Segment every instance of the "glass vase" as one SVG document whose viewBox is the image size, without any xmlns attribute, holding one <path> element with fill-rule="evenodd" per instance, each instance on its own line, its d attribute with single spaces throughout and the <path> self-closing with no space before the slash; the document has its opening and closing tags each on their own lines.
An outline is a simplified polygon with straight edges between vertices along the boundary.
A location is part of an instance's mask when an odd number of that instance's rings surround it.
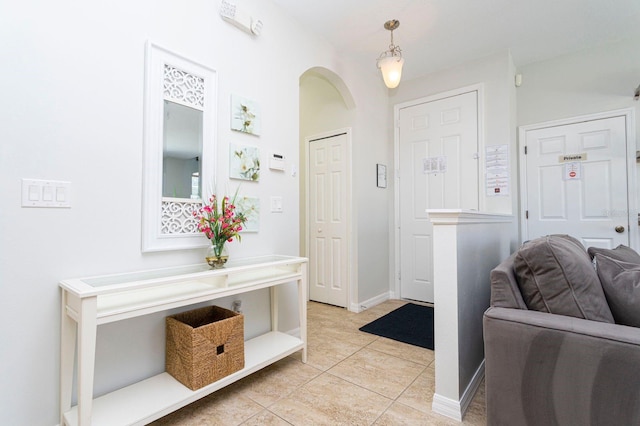
<svg viewBox="0 0 640 426">
<path fill-rule="evenodd" d="M 206 261 L 213 269 L 223 268 L 228 259 L 228 253 L 226 248 L 226 244 L 214 244 L 212 243 L 209 247 L 208 251 L 206 255 Z"/>
</svg>

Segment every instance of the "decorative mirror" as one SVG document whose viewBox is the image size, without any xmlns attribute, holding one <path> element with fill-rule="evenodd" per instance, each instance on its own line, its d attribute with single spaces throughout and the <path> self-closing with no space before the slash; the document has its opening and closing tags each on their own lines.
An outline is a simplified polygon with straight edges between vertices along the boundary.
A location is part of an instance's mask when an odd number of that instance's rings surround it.
<svg viewBox="0 0 640 426">
<path fill-rule="evenodd" d="M 149 42 L 146 49 L 144 148 L 143 213 L 142 251 L 155 251 L 206 247 L 208 242 L 197 229 L 197 224 L 192 213 L 202 206 L 202 198 L 207 199 L 214 185 L 215 165 L 216 71 L 178 55 Z"/>
</svg>

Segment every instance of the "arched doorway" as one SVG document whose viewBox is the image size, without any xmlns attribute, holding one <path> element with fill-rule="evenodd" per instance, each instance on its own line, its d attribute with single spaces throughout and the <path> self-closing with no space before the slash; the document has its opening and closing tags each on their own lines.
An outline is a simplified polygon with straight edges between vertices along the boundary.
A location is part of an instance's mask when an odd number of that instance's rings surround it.
<svg viewBox="0 0 640 426">
<path fill-rule="evenodd" d="M 317 67 L 308 70 L 300 76 L 300 233 L 301 237 L 300 254 L 309 257 L 311 299 L 352 309 L 351 302 L 357 300 L 357 272 L 354 265 L 355 250 L 353 230 L 353 211 L 351 203 L 351 133 L 355 112 L 353 97 L 340 77 L 328 69 Z M 329 153 L 334 156 L 333 167 L 332 171 L 325 167 L 330 157 L 322 153 Z M 312 159 L 314 167 L 309 167 Z M 336 296 L 336 291 L 344 294 Z M 339 220 L 341 226 L 335 226 Z"/>
</svg>

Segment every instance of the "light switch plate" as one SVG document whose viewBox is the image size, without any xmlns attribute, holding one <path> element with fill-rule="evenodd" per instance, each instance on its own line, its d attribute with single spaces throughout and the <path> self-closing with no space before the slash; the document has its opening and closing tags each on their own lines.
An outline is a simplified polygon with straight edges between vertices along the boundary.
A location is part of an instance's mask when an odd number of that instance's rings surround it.
<svg viewBox="0 0 640 426">
<path fill-rule="evenodd" d="M 71 208 L 71 182 L 47 180 L 29 179 L 22 179 L 22 207 L 58 208 Z"/>
<path fill-rule="evenodd" d="M 271 212 L 274 213 L 282 213 L 283 211 L 283 197 L 279 196 L 273 196 L 270 198 Z"/>
</svg>

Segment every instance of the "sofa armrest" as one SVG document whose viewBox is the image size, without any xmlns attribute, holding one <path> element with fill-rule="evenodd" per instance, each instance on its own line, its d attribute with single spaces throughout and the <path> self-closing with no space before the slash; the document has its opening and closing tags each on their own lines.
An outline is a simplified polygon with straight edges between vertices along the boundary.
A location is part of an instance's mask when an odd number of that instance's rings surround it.
<svg viewBox="0 0 640 426">
<path fill-rule="evenodd" d="M 558 425 L 581 424 L 588 425 L 623 424 L 640 424 L 640 329 L 533 311 L 492 307 L 484 313 L 485 369 L 487 423 L 491 425 Z"/>
</svg>

